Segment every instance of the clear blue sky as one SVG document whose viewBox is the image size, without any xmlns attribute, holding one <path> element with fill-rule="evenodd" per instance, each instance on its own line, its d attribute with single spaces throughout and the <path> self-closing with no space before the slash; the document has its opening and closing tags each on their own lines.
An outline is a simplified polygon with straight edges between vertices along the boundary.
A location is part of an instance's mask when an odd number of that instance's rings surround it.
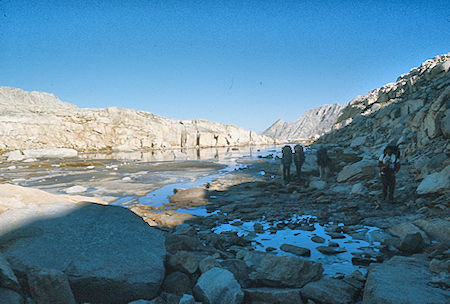
<svg viewBox="0 0 450 304">
<path fill-rule="evenodd" d="M 201 118 L 239 126 L 261 132 L 279 118 L 289 121 L 297 120 L 306 110 L 321 105 L 335 103 L 344 104 L 354 97 L 392 81 L 427 59 L 450 51 L 450 1 L 384 1 L 380 0 L 368 1 L 169 1 L 113 1 L 44 1 L 0 0 L 0 85 L 53 93 L 62 100 L 83 107 L 104 107 L 115 106 L 149 111 L 159 115 L 180 119 Z"/>
</svg>

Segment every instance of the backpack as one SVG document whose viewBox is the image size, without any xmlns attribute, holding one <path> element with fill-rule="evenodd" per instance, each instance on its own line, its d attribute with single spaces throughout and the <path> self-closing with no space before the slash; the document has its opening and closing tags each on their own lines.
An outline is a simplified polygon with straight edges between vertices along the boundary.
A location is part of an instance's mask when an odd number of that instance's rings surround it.
<svg viewBox="0 0 450 304">
<path fill-rule="evenodd" d="M 329 159 L 327 154 L 327 150 L 324 148 L 320 148 L 317 152 L 317 163 L 321 166 L 327 166 L 329 162 Z"/>
<path fill-rule="evenodd" d="M 300 145 L 296 145 L 294 148 L 294 153 L 295 151 L 294 157 L 294 161 L 298 163 L 303 163 L 305 159 L 304 151 L 302 146 Z"/>
<path fill-rule="evenodd" d="M 289 145 L 285 145 L 282 149 L 282 162 L 286 164 L 290 164 L 292 161 L 292 150 L 290 146 Z"/>
<path fill-rule="evenodd" d="M 391 149 L 392 152 L 395 156 L 395 162 L 394 167 L 396 171 L 398 171 L 400 167 L 400 155 L 401 157 L 399 146 L 394 144 L 391 144 L 387 145 L 383 152 L 383 158 L 387 153 L 387 149 Z"/>
</svg>

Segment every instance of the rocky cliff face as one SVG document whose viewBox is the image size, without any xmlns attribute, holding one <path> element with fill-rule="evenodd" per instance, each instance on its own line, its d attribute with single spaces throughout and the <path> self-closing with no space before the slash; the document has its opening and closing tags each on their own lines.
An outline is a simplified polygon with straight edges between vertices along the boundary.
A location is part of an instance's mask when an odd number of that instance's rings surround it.
<svg viewBox="0 0 450 304">
<path fill-rule="evenodd" d="M 51 94 L 39 92 L 27 92 L 20 89 L 5 87 L 0 87 L 0 150 L 55 148 L 72 148 L 79 151 L 103 150 L 115 148 L 134 149 L 154 149 L 174 147 L 202 147 L 231 146 L 253 144 L 265 144 L 274 142 L 270 138 L 258 135 L 254 132 L 242 129 L 233 125 L 226 125 L 199 119 L 195 120 L 179 120 L 166 118 L 144 111 L 139 111 L 114 107 L 103 109 L 81 109 L 71 104 L 60 101 L 57 97 Z"/>
<path fill-rule="evenodd" d="M 331 130 L 331 129 L 336 122 L 341 113 L 343 106 L 336 104 L 331 105 L 326 105 L 309 110 L 296 121 L 292 122 L 286 122 L 280 119 L 262 133 L 264 135 L 280 140 L 304 140 L 318 137 L 323 134 Z"/>
<path fill-rule="evenodd" d="M 440 171 L 449 164 L 450 144 L 450 53 L 425 61 L 422 65 L 399 77 L 395 83 L 391 83 L 367 93 L 354 99 L 343 109 L 333 131 L 319 138 L 318 143 L 338 144 L 339 146 L 349 150 L 361 150 L 374 155 L 379 154 L 388 143 L 399 144 L 403 158 L 411 163 L 413 169 L 420 179 L 431 172 Z"/>
</svg>

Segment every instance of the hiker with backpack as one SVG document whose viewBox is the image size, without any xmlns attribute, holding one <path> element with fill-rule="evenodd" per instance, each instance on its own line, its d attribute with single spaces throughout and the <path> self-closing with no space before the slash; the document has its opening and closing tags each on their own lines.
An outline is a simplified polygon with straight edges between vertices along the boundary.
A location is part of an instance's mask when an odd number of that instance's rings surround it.
<svg viewBox="0 0 450 304">
<path fill-rule="evenodd" d="M 320 147 L 317 151 L 317 162 L 319 169 L 319 176 L 321 180 L 325 180 L 328 176 L 330 163 L 331 161 L 327 153 L 327 149 L 324 145 L 323 147 Z"/>
<path fill-rule="evenodd" d="M 292 149 L 289 145 L 285 145 L 282 149 L 282 157 L 281 162 L 282 160 L 283 174 L 283 179 L 285 183 L 289 183 L 290 181 L 290 169 L 292 161 Z"/>
<path fill-rule="evenodd" d="M 294 163 L 296 167 L 296 171 L 297 179 L 300 179 L 301 169 L 302 166 L 305 160 L 305 157 L 303 148 L 304 147 L 299 144 L 297 144 L 294 148 Z"/>
<path fill-rule="evenodd" d="M 388 197 L 389 201 L 393 202 L 394 192 L 395 187 L 396 183 L 396 179 L 395 174 L 399 171 L 400 167 L 399 159 L 400 153 L 398 147 L 395 145 L 388 145 L 384 150 L 380 157 L 379 156 L 378 165 L 380 174 L 383 187 L 383 201 Z"/>
</svg>

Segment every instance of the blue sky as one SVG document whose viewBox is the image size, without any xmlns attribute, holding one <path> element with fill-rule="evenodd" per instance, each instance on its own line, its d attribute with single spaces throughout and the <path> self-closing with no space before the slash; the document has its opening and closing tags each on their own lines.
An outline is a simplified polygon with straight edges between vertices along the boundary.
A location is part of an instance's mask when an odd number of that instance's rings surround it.
<svg viewBox="0 0 450 304">
<path fill-rule="evenodd" d="M 239 126 L 261 132 L 279 118 L 289 121 L 297 120 L 308 109 L 331 103 L 344 104 L 356 96 L 395 80 L 400 75 L 430 58 L 450 51 L 450 1 L 213 1 L 113 1 L 43 1 L 0 0 L 0 85 L 53 93 L 62 100 L 83 107 L 104 107 L 115 106 L 149 111 L 159 115 L 180 119 L 201 118 Z"/>
</svg>

